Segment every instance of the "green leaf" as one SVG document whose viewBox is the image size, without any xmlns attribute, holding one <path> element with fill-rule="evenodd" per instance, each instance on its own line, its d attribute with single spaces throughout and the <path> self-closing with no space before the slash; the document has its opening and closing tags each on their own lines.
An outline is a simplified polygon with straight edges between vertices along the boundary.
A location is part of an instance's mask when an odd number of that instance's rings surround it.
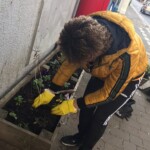
<svg viewBox="0 0 150 150">
<path fill-rule="evenodd" d="M 150 66 L 148 65 L 147 67 L 147 71 L 146 71 L 149 75 L 150 73 Z"/>
<path fill-rule="evenodd" d="M 46 75 L 42 77 L 44 81 L 50 81 L 51 77 L 50 75 Z"/>
<path fill-rule="evenodd" d="M 12 111 L 13 112 L 9 112 L 9 116 L 13 117 L 16 121 L 18 118 L 17 119 L 17 114 L 16 113 Z"/>
<path fill-rule="evenodd" d="M 19 95 L 14 98 L 16 105 L 20 106 L 24 101 L 23 102 L 24 98 L 20 95 Z"/>
<path fill-rule="evenodd" d="M 41 78 L 37 79 L 34 79 L 32 85 L 33 83 L 33 88 L 36 89 L 40 88 L 44 88 L 43 79 Z"/>
<path fill-rule="evenodd" d="M 71 84 L 68 82 L 67 81 L 64 85 L 65 88 L 69 88 Z"/>
</svg>

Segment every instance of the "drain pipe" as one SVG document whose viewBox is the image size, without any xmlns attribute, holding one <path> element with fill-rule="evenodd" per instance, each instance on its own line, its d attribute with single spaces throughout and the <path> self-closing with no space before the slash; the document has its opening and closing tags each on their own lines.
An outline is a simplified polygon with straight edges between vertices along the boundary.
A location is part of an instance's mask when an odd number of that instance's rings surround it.
<svg viewBox="0 0 150 150">
<path fill-rule="evenodd" d="M 22 73 L 21 71 L 21 75 L 20 73 L 18 77 L 15 81 L 13 81 L 9 87 L 1 93 L 0 94 L 0 100 L 10 92 L 21 80 L 25 78 L 25 76 L 29 75 L 32 70 L 36 67 L 43 61 L 49 56 L 50 56 L 53 51 L 58 51 L 60 50 L 55 47 L 57 47 L 55 43 L 54 45 L 53 45 L 44 53 L 42 54 L 44 55 L 39 56 L 39 57 L 38 61 L 35 61 L 27 66 L 23 71 Z M 45 62 L 41 63 L 43 64 Z"/>
</svg>

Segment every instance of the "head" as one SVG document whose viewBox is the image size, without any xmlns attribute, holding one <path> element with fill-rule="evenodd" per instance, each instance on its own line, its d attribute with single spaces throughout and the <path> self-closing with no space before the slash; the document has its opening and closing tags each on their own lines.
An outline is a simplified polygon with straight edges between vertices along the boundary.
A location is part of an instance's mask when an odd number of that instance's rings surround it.
<svg viewBox="0 0 150 150">
<path fill-rule="evenodd" d="M 103 56 L 106 52 L 110 46 L 112 42 L 111 34 L 107 29 L 106 27 L 100 24 L 94 19 L 92 17 L 86 16 L 79 16 L 81 17 L 74 18 L 67 23 L 65 25 L 60 35 L 59 42 L 60 40 L 60 47 L 62 51 L 67 58 L 69 62 L 83 64 L 87 62 L 93 61 L 99 56 Z"/>
</svg>

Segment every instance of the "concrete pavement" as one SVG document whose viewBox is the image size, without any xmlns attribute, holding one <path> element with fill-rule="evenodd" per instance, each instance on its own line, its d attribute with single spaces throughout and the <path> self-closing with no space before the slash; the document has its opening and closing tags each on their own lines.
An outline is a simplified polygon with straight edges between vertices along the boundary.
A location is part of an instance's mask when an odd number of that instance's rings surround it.
<svg viewBox="0 0 150 150">
<path fill-rule="evenodd" d="M 111 119 L 104 135 L 99 141 L 96 145 L 93 150 L 150 150 L 150 103 L 145 99 L 148 97 L 139 91 L 137 91 L 133 99 L 137 102 L 135 103 L 137 104 L 133 105 L 133 110 L 134 108 L 133 114 L 129 120 L 129 121 L 119 119 L 118 117 L 114 116 Z M 52 150 L 77 150 L 77 148 L 68 148 L 60 144 L 59 141 L 62 136 L 67 135 L 73 134 L 77 132 L 78 116 L 78 114 L 74 114 L 76 115 L 71 115 L 64 118 L 64 121 L 62 118 L 62 124 L 59 130 L 57 135 L 54 139 L 53 143 Z M 145 28 L 145 26 L 142 22 L 140 18 L 137 14 L 132 7 L 129 7 L 126 13 L 126 16 L 130 18 L 133 22 L 137 31 L 139 28 Z M 89 75 L 85 74 L 76 94 L 77 97 L 81 96 L 83 92 L 86 85 L 87 79 L 88 81 Z"/>
</svg>

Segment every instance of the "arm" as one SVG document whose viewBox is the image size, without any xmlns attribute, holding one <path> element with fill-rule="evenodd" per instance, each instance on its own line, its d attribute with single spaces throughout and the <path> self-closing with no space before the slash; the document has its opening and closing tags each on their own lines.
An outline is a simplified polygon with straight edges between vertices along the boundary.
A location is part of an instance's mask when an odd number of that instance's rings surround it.
<svg viewBox="0 0 150 150">
<path fill-rule="evenodd" d="M 61 89 L 61 88 L 64 84 L 78 68 L 78 66 L 70 63 L 67 61 L 65 61 L 58 70 L 52 81 L 51 87 L 51 90 L 48 89 L 45 89 L 43 93 L 42 93 L 37 97 L 34 99 L 34 102 L 32 106 L 35 108 L 39 107 L 39 106 L 47 104 L 51 102 L 55 96 L 55 93 L 52 92 L 56 92 Z M 54 91 L 50 91 L 52 90 Z"/>
<path fill-rule="evenodd" d="M 91 106 L 96 106 L 94 105 L 105 103 L 109 101 L 113 100 L 123 91 L 130 81 L 131 79 L 131 77 L 129 77 L 130 65 L 130 56 L 126 53 L 122 55 L 121 55 L 117 62 L 115 70 L 113 70 L 109 76 L 105 79 L 105 82 L 103 88 L 100 89 L 95 92 L 89 94 L 83 99 L 77 99 L 77 103 L 79 108 Z"/>
<path fill-rule="evenodd" d="M 72 64 L 70 63 L 66 60 L 66 61 L 63 62 L 63 63 L 58 70 L 54 77 L 52 81 L 53 83 L 59 86 L 63 86 L 65 82 L 69 80 L 69 79 L 72 75 L 79 67 L 79 65 Z"/>
</svg>

